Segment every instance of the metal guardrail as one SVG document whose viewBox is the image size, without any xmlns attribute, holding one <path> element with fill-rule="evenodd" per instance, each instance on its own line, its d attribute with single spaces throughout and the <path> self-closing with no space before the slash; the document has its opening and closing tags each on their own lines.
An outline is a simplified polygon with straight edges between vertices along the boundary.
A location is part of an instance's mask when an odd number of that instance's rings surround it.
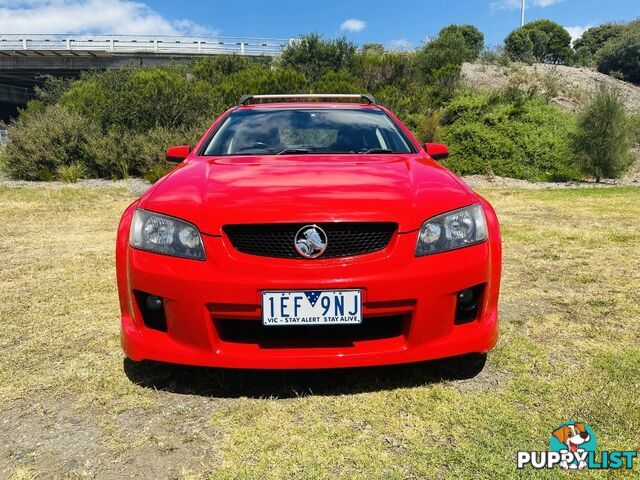
<svg viewBox="0 0 640 480">
<path fill-rule="evenodd" d="M 72 56 L 74 52 L 135 53 L 202 55 L 233 54 L 259 56 L 277 56 L 296 39 L 283 39 L 236 37 L 161 36 L 157 35 L 90 35 L 68 34 L 0 34 L 0 52 L 11 52 L 20 53 L 52 51 L 62 55 L 66 53 Z"/>
</svg>

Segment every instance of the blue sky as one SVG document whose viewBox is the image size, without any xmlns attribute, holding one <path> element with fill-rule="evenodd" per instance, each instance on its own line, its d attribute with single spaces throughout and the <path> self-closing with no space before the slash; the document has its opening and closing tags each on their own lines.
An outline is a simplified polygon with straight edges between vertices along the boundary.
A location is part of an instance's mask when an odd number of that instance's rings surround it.
<svg viewBox="0 0 640 480">
<path fill-rule="evenodd" d="M 378 42 L 387 46 L 418 45 L 426 38 L 436 35 L 440 28 L 451 23 L 472 23 L 485 33 L 487 45 L 500 44 L 507 33 L 519 25 L 519 0 L 397 0 L 391 1 L 353 0 L 348 2 L 335 0 L 308 2 L 297 0 L 188 1 L 156 0 L 0 0 L 0 33 L 140 33 L 249 36 L 288 38 L 315 31 L 329 37 L 344 36 L 357 43 Z M 549 18 L 569 28 L 573 35 L 579 35 L 585 28 L 608 21 L 628 21 L 640 16 L 640 0 L 527 0 L 527 20 Z"/>
<path fill-rule="evenodd" d="M 162 0 L 149 3 L 158 11 L 167 16 L 179 14 L 195 20 L 227 35 L 248 35 L 288 37 L 312 31 L 317 31 L 331 37 L 343 34 L 358 43 L 377 42 L 385 44 L 404 39 L 412 44 L 418 44 L 427 37 L 433 36 L 444 26 L 451 23 L 470 23 L 479 27 L 485 34 L 488 45 L 502 42 L 507 33 L 519 25 L 519 0 L 409 0 L 375 1 L 368 0 L 302 2 L 298 0 L 262 1 L 245 0 L 240 3 L 232 2 L 210 2 L 199 0 L 182 3 L 178 9 L 175 1 Z M 583 27 L 608 21 L 629 20 L 640 16 L 640 0 L 528 0 L 527 19 L 531 20 L 541 18 L 549 18 L 567 27 Z M 359 32 L 340 29 L 340 25 L 347 19 L 361 20 L 367 25 Z"/>
</svg>

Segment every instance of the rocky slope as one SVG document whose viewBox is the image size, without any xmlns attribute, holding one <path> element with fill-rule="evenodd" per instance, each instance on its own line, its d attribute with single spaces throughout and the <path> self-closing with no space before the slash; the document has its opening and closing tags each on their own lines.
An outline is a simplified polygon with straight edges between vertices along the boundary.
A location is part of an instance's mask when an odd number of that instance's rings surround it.
<svg viewBox="0 0 640 480">
<path fill-rule="evenodd" d="M 497 90 L 502 89 L 510 85 L 514 85 L 524 89 L 536 88 L 538 92 L 551 98 L 551 102 L 566 110 L 577 111 L 590 97 L 602 85 L 617 89 L 631 113 L 640 113 L 640 87 L 614 78 L 586 68 L 576 68 L 557 65 L 538 64 L 530 65 L 515 64 L 509 67 L 504 67 L 477 63 L 473 64 L 465 63 L 462 67 L 462 81 L 464 85 L 483 90 Z"/>
</svg>

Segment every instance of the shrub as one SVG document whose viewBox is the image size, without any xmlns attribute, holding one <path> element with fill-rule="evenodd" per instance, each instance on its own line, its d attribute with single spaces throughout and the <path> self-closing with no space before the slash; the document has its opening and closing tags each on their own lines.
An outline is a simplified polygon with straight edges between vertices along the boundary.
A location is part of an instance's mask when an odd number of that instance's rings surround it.
<svg viewBox="0 0 640 480">
<path fill-rule="evenodd" d="M 44 108 L 40 115 L 22 115 L 15 123 L 10 126 L 8 141 L 0 152 L 0 163 L 4 164 L 7 171 L 12 178 L 30 180 L 50 180 L 56 177 L 60 168 L 78 164 L 85 165 L 90 163 L 90 155 L 87 148 L 88 140 L 96 137 L 98 133 L 96 126 L 83 115 L 58 105 L 51 105 Z"/>
<path fill-rule="evenodd" d="M 640 21 L 628 27 L 623 34 L 607 42 L 603 48 L 597 53 L 597 66 L 599 71 L 603 73 L 610 74 L 618 73 L 620 78 L 627 81 L 640 84 Z"/>
<path fill-rule="evenodd" d="M 305 36 L 286 47 L 281 56 L 281 62 L 282 66 L 301 73 L 312 83 L 316 81 L 327 71 L 351 70 L 354 64 L 357 47 L 344 38 L 332 40 L 325 40 L 319 35 L 314 33 Z"/>
<path fill-rule="evenodd" d="M 374 92 L 387 86 L 393 86 L 399 88 L 404 88 L 417 81 L 412 54 L 396 52 L 381 52 L 370 47 L 358 53 L 355 60 L 354 73 L 360 80 L 364 89 L 368 92 Z"/>
<path fill-rule="evenodd" d="M 80 163 L 76 163 L 69 165 L 62 165 L 58 167 L 57 172 L 57 178 L 68 183 L 77 183 L 78 180 L 86 175 L 86 170 L 84 166 Z"/>
<path fill-rule="evenodd" d="M 332 71 L 327 72 L 314 84 L 312 89 L 314 93 L 351 93 L 363 91 L 363 87 L 359 79 L 352 74 L 346 71 L 336 72 Z"/>
<path fill-rule="evenodd" d="M 509 55 L 503 47 L 494 47 L 486 50 L 480 55 L 479 60 L 480 64 L 491 65 L 495 65 L 505 67 L 511 66 L 512 61 Z"/>
<path fill-rule="evenodd" d="M 617 178 L 627 171 L 633 161 L 632 149 L 634 142 L 634 129 L 618 93 L 614 90 L 602 88 L 579 116 L 577 133 L 574 137 L 574 146 L 579 166 L 585 174 L 593 176 L 598 182 L 602 178 Z"/>
<path fill-rule="evenodd" d="M 141 132 L 155 128 L 177 128 L 192 124 L 204 115 L 213 115 L 221 110 L 216 100 L 212 86 L 207 82 L 190 77 L 179 68 L 145 68 L 137 70 L 110 70 L 99 73 L 90 73 L 72 84 L 70 89 L 63 94 L 60 99 L 61 105 L 78 112 L 95 122 L 105 131 L 114 125 L 123 130 Z"/>
<path fill-rule="evenodd" d="M 468 92 L 456 96 L 445 109 L 441 120 L 443 140 L 450 145 L 451 158 L 446 164 L 459 174 L 485 174 L 489 172 L 499 175 L 536 181 L 545 180 L 565 180 L 578 177 L 579 173 L 571 164 L 571 135 L 575 128 L 572 116 L 548 105 L 542 100 L 513 92 L 508 95 L 502 93 L 492 94 Z"/>
<path fill-rule="evenodd" d="M 529 62 L 533 59 L 546 63 L 556 63 L 567 64 L 572 60 L 571 37 L 567 30 L 557 23 L 545 19 L 541 19 L 527 24 L 522 27 L 511 32 L 505 40 L 505 48 L 513 59 Z"/>
<path fill-rule="evenodd" d="M 87 147 L 90 154 L 91 176 L 117 179 L 132 176 L 142 176 L 146 178 L 155 180 L 164 174 L 172 165 L 165 161 L 165 152 L 168 147 L 174 145 L 194 145 L 198 139 L 205 127 L 197 126 L 189 130 L 179 130 L 160 127 L 144 133 L 122 132 L 111 130 L 105 135 L 91 139 Z"/>
<path fill-rule="evenodd" d="M 198 60 L 193 65 L 190 71 L 197 79 L 205 81 L 215 87 L 220 83 L 229 75 L 255 66 L 260 67 L 271 67 L 273 62 L 272 57 L 260 56 L 242 56 L 234 54 L 232 55 L 217 55 Z"/>
<path fill-rule="evenodd" d="M 307 80 L 302 73 L 286 68 L 271 69 L 257 66 L 254 66 L 230 75 L 223 80 L 219 87 L 220 95 L 224 104 L 227 106 L 235 105 L 240 97 L 245 94 L 273 94 L 296 93 L 305 92 L 309 89 Z"/>
</svg>

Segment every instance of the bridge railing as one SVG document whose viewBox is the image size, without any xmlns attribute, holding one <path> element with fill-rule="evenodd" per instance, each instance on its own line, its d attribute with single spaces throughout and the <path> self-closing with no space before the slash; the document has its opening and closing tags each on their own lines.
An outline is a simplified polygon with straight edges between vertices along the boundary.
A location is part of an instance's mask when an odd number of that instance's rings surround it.
<svg viewBox="0 0 640 480">
<path fill-rule="evenodd" d="M 0 51 L 52 51 L 71 54 L 75 52 L 142 53 L 210 55 L 223 54 L 256 55 L 277 56 L 296 39 L 283 39 L 240 37 L 206 37 L 184 36 L 130 35 L 23 34 L 0 34 Z"/>
</svg>

